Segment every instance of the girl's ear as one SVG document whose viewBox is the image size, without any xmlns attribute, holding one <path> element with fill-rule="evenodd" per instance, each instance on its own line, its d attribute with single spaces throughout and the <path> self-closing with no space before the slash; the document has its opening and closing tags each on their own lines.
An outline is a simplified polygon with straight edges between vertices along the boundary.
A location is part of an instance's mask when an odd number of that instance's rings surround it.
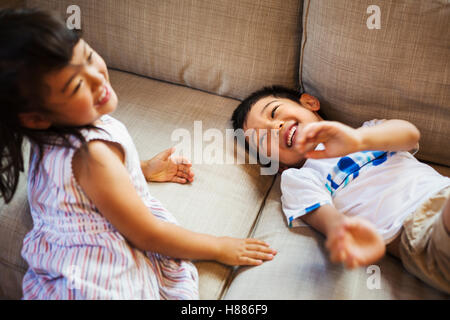
<svg viewBox="0 0 450 320">
<path fill-rule="evenodd" d="M 18 114 L 21 125 L 29 129 L 47 129 L 51 126 L 51 122 L 50 121 L 45 119 L 40 113 L 36 112 L 27 112 L 23 113 Z"/>
<path fill-rule="evenodd" d="M 300 100 L 300 104 L 311 111 L 318 111 L 320 108 L 320 104 L 319 100 L 315 97 L 306 93 L 305 93 L 301 95 Z"/>
</svg>

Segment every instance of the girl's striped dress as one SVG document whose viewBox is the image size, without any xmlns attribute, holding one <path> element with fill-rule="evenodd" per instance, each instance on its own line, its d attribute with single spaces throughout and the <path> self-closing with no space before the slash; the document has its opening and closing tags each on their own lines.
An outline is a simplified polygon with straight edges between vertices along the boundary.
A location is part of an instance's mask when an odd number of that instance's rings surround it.
<svg viewBox="0 0 450 320">
<path fill-rule="evenodd" d="M 81 189 L 73 176 L 71 162 L 75 149 L 47 146 L 44 151 L 42 162 L 37 166 L 38 158 L 35 145 L 32 145 L 28 178 L 28 195 L 34 227 L 25 237 L 22 252 L 23 258 L 27 261 L 29 268 L 23 279 L 23 299 L 198 299 L 198 274 L 194 265 L 188 261 L 171 258 L 155 253 L 142 251 L 133 247 L 102 215 Z M 104 130 L 90 129 L 83 129 L 82 133 L 88 141 L 97 139 L 114 142 L 121 145 L 125 153 L 125 164 L 135 188 L 149 209 L 149 213 L 169 222 L 176 223 L 175 218 L 154 198 L 149 194 L 146 181 L 141 170 L 139 157 L 133 142 L 124 125 L 110 116 L 105 115 L 101 117 L 102 124 L 98 126 Z M 79 147 L 81 142 L 73 141 Z"/>
</svg>

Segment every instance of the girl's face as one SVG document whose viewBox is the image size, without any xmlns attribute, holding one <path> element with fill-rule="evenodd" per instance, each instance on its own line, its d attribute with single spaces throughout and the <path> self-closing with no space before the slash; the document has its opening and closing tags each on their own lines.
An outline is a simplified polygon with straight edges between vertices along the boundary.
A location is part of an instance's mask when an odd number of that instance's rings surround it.
<svg viewBox="0 0 450 320">
<path fill-rule="evenodd" d="M 57 71 L 48 74 L 44 76 L 44 82 L 51 89 L 45 100 L 46 111 L 40 113 L 36 122 L 36 116 L 33 120 L 25 121 L 26 126 L 31 126 L 37 129 L 45 129 L 52 125 L 59 126 L 81 126 L 89 124 L 94 124 L 102 115 L 107 114 L 115 110 L 117 106 L 118 100 L 116 95 L 110 84 L 108 71 L 104 60 L 82 39 L 74 46 L 72 58 L 69 65 Z"/>
</svg>

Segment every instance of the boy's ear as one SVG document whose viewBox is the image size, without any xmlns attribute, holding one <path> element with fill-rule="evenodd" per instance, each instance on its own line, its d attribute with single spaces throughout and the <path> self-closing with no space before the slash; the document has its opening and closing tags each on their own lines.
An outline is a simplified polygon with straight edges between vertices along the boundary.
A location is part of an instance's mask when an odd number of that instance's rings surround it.
<svg viewBox="0 0 450 320">
<path fill-rule="evenodd" d="M 23 113 L 18 113 L 19 119 L 19 120 L 22 126 L 29 129 L 48 129 L 51 125 L 52 123 L 48 120 L 44 118 L 44 116 L 37 112 L 27 112 Z"/>
<path fill-rule="evenodd" d="M 315 97 L 306 93 L 303 93 L 300 98 L 300 102 L 302 106 L 307 108 L 312 111 L 318 111 L 320 108 L 320 104 L 319 100 Z"/>
</svg>

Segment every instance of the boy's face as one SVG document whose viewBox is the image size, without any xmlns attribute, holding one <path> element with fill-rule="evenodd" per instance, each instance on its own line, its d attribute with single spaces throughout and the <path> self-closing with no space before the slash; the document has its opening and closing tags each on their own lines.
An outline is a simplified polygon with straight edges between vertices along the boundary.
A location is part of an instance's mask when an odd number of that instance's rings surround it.
<svg viewBox="0 0 450 320">
<path fill-rule="evenodd" d="M 246 132 L 250 129 L 254 129 L 252 134 L 246 136 L 249 145 L 260 153 L 265 154 L 270 158 L 277 151 L 272 148 L 278 146 L 278 159 L 281 164 L 287 166 L 293 166 L 299 164 L 304 158 L 304 154 L 294 148 L 294 144 L 302 129 L 306 124 L 323 120 L 316 112 L 321 108 L 318 99 L 308 94 L 303 94 L 298 103 L 286 98 L 277 98 L 270 96 L 261 99 L 254 104 L 248 114 L 243 130 Z"/>
</svg>

